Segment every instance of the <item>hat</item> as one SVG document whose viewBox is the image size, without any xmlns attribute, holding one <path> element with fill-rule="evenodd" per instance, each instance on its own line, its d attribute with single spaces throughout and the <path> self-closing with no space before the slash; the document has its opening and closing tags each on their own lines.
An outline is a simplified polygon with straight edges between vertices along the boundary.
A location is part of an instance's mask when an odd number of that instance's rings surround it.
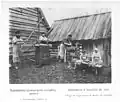
<svg viewBox="0 0 120 102">
<path fill-rule="evenodd" d="M 20 34 L 20 31 L 15 31 L 15 34 Z"/>
<path fill-rule="evenodd" d="M 83 50 L 83 53 L 87 52 L 85 51 L 87 50 Z"/>
<path fill-rule="evenodd" d="M 94 51 L 98 51 L 97 47 L 96 49 L 95 47 Z"/>
<path fill-rule="evenodd" d="M 20 38 L 20 31 L 15 31 L 15 36 L 18 38 Z"/>
<path fill-rule="evenodd" d="M 72 37 L 71 33 L 68 33 L 68 36 L 71 37 Z"/>
<path fill-rule="evenodd" d="M 45 35 L 45 33 L 42 33 L 42 35 Z"/>
<path fill-rule="evenodd" d="M 79 47 L 82 48 L 82 46 Z"/>
</svg>

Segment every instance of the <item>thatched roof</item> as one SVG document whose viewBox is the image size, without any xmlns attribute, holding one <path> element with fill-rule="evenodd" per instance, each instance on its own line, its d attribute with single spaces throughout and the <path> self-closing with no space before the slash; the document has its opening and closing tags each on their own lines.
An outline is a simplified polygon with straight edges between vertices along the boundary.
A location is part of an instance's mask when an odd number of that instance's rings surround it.
<svg viewBox="0 0 120 102">
<path fill-rule="evenodd" d="M 49 35 L 49 39 L 52 41 L 60 41 L 67 37 L 68 34 L 71 33 L 73 37 L 74 40 L 80 40 L 95 39 L 106 38 L 111 37 L 111 12 L 106 12 L 108 13 L 104 13 L 91 15 L 79 17 L 76 17 L 67 19 L 57 20 L 53 23 L 52 27 L 53 29 L 51 33 Z"/>
</svg>

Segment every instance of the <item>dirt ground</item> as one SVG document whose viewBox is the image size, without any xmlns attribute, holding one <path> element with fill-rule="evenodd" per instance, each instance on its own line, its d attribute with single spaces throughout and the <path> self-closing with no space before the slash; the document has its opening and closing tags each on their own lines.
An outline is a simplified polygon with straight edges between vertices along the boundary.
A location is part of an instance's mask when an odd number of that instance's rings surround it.
<svg viewBox="0 0 120 102">
<path fill-rule="evenodd" d="M 70 69 L 67 67 L 67 64 L 54 61 L 56 62 L 52 63 L 48 64 L 50 65 L 45 65 L 41 67 L 37 67 L 37 69 L 33 62 L 24 62 L 24 65 L 20 68 L 17 70 L 14 68 L 10 68 L 9 73 L 10 71 L 9 76 L 9 80 L 10 84 L 41 84 L 45 83 L 48 84 L 53 83 L 51 84 L 56 83 L 111 83 L 111 76 L 108 75 L 110 74 L 101 74 L 98 76 L 96 76 L 92 73 L 88 73 L 82 74 L 80 70 Z"/>
</svg>

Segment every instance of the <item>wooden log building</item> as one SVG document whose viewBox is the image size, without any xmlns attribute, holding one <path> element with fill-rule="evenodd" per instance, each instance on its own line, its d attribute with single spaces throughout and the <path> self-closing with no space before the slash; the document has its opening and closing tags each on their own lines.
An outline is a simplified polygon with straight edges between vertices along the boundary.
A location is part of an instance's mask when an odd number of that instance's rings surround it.
<svg viewBox="0 0 120 102">
<path fill-rule="evenodd" d="M 104 63 L 104 66 L 108 66 L 107 67 L 111 66 L 111 12 L 106 12 L 104 13 L 96 14 L 83 16 L 79 17 L 70 18 L 58 20 L 56 20 L 53 24 L 51 28 L 53 28 L 52 32 L 49 35 L 48 39 L 54 43 L 54 45 L 58 45 L 60 41 L 61 41 L 67 37 L 70 32 L 72 34 L 73 42 L 78 42 L 82 44 L 83 45 L 83 49 L 85 49 L 89 55 L 90 57 L 95 47 L 97 47 L 99 50 L 102 56 L 102 59 Z"/>
<path fill-rule="evenodd" d="M 9 42 L 10 48 L 9 46 L 10 55 L 12 55 L 12 39 L 15 34 L 15 33 L 18 29 L 20 32 L 21 37 L 24 41 L 25 40 L 29 37 L 32 32 L 33 32 L 32 36 L 30 38 L 27 42 L 22 49 L 25 55 L 28 56 L 28 55 L 33 56 L 35 55 L 35 49 L 36 48 L 32 47 L 33 42 L 40 36 L 40 34 L 44 33 L 47 34 L 47 33 L 50 28 L 50 27 L 43 13 L 41 8 L 28 8 L 30 7 L 24 8 L 17 7 L 13 8 L 10 8 L 9 11 L 10 15 L 9 20 L 9 34 L 10 44 Z"/>
</svg>

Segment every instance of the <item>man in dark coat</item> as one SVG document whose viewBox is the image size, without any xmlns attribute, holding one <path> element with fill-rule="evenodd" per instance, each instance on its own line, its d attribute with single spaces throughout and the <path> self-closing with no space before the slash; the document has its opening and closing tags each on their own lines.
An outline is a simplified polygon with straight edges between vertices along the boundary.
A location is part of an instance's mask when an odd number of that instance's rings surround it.
<svg viewBox="0 0 120 102">
<path fill-rule="evenodd" d="M 68 62 L 69 66 L 67 67 L 71 67 L 71 62 L 72 58 L 71 53 L 73 51 L 72 46 L 72 35 L 70 33 L 67 38 L 64 42 L 64 43 L 66 50 L 66 56 L 65 57 L 66 61 L 64 62 Z"/>
</svg>

